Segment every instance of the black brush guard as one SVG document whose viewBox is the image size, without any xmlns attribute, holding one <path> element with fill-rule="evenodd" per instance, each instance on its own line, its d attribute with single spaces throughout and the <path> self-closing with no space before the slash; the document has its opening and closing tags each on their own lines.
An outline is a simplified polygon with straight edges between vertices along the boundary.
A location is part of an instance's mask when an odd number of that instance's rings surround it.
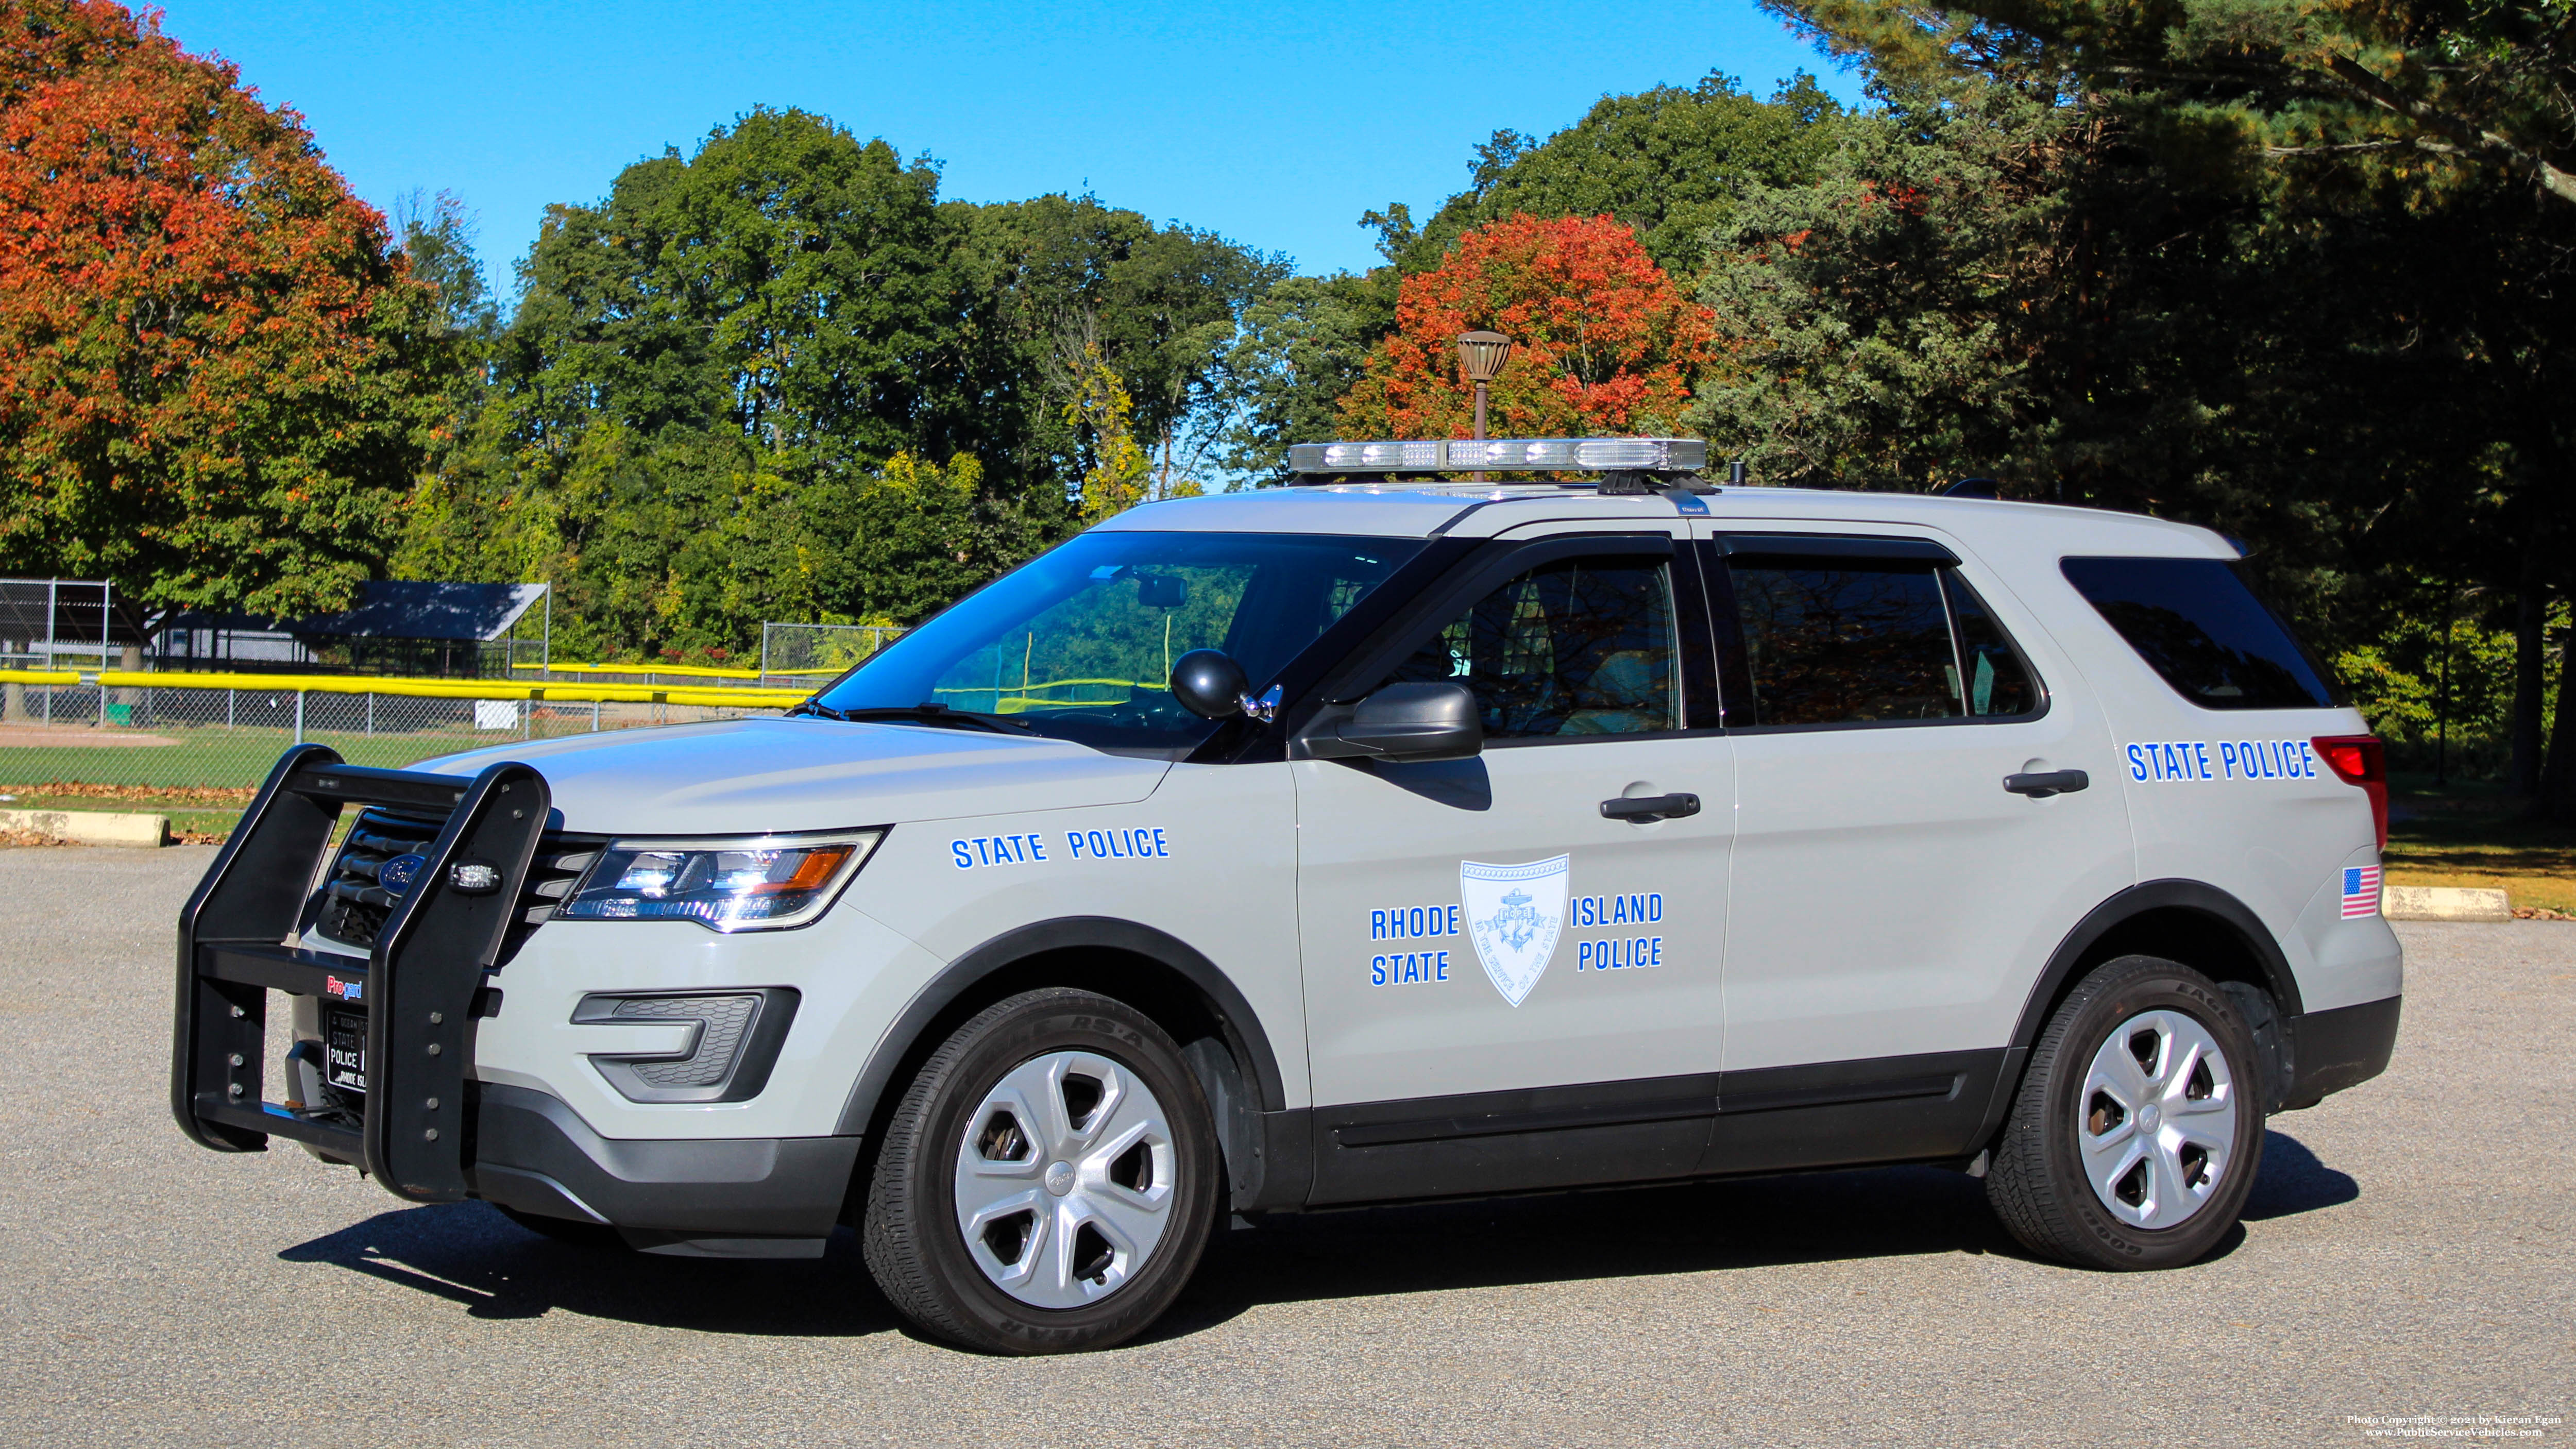
<svg viewBox="0 0 2576 1449">
<path fill-rule="evenodd" d="M 181 1129 L 202 1147 L 230 1152 L 265 1151 L 270 1136 L 283 1136 L 353 1162 L 398 1196 L 420 1202 L 457 1201 L 468 1196 L 469 1089 L 478 994 L 500 948 L 550 812 L 549 786 L 530 765 L 504 761 L 468 778 L 350 766 L 329 748 L 307 743 L 284 754 L 179 917 L 172 1106 Z M 346 956 L 289 947 L 336 822 L 345 806 L 386 805 L 447 816 L 410 891 L 393 908 L 361 973 Z M 357 1001 L 367 1016 L 367 1088 L 360 1127 L 262 1100 L 267 994 L 272 990 L 327 999 L 326 978 L 363 982 Z M 457 864 L 489 864 L 499 871 L 493 888 L 468 891 L 450 878 Z"/>
</svg>

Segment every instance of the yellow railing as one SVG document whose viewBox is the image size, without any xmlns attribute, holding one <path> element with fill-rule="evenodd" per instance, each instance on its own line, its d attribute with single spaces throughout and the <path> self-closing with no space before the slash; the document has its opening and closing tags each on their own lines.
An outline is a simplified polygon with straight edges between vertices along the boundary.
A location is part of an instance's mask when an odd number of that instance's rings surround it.
<svg viewBox="0 0 2576 1449">
<path fill-rule="evenodd" d="M 644 663 L 633 664 L 553 662 L 549 663 L 516 663 L 510 666 L 515 671 L 532 671 L 601 674 L 633 674 L 758 680 L 764 677 L 760 670 Z M 827 671 L 837 674 L 839 670 Z"/>
<path fill-rule="evenodd" d="M 933 694 L 993 693 L 996 688 L 1025 694 L 1042 690 L 1088 686 L 1136 688 L 1169 690 L 1169 682 L 1137 681 L 1118 679 L 1068 679 L 1025 683 L 1014 685 L 961 687 L 936 687 Z"/>
<path fill-rule="evenodd" d="M 119 689 L 142 688 L 369 694 L 397 697 L 514 700 L 566 703 L 651 703 L 711 707 L 766 708 L 786 707 L 809 697 L 809 690 L 717 687 L 527 684 L 502 680 L 433 680 L 334 675 L 249 674 L 107 670 L 93 671 L 0 669 L 0 682 L 57 686 L 93 685 Z"/>
<path fill-rule="evenodd" d="M 1136 689 L 1169 692 L 1168 682 L 1115 679 L 1065 679 L 992 687 L 938 687 L 933 690 L 934 695 L 992 695 L 995 699 L 993 712 L 1003 714 L 1015 714 L 1038 708 L 1120 703 L 1125 701 L 1049 698 L 1037 692 L 1088 687 Z"/>
</svg>

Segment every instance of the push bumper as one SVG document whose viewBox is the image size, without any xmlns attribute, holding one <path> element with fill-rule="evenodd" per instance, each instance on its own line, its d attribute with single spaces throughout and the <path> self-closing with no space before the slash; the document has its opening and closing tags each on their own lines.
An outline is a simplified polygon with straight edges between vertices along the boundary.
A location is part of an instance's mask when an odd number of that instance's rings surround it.
<svg viewBox="0 0 2576 1449">
<path fill-rule="evenodd" d="M 422 1203 L 466 1198 L 474 1021 L 496 1000 L 486 986 L 550 812 L 548 785 L 535 769 L 513 761 L 492 765 L 471 779 L 349 766 L 325 746 L 301 745 L 286 752 L 181 913 L 178 930 L 171 1108 L 183 1132 L 202 1146 L 221 1151 L 260 1151 L 277 1135 L 359 1165 L 396 1195 Z M 443 824 L 364 963 L 284 944 L 298 932 L 311 883 L 342 811 L 350 805 L 387 804 L 441 817 Z M 363 1008 L 368 1079 L 359 1113 L 263 1101 L 266 1012 L 272 990 Z"/>
<path fill-rule="evenodd" d="M 861 1139 L 854 1137 L 686 1140 L 604 1139 L 558 1098 L 530 1089 L 487 1083 L 480 1087 L 476 1151 L 468 1172 L 474 1195 L 535 1215 L 614 1225 L 633 1247 L 669 1255 L 728 1257 L 817 1257 L 837 1221 L 858 1160 Z"/>
<path fill-rule="evenodd" d="M 2314 1106 L 2326 1096 L 2375 1077 L 2385 1070 L 2393 1053 L 2401 1012 L 2402 996 L 2290 1017 L 2288 1043 L 2293 1077 L 2283 1103 L 2283 1111 Z"/>
</svg>

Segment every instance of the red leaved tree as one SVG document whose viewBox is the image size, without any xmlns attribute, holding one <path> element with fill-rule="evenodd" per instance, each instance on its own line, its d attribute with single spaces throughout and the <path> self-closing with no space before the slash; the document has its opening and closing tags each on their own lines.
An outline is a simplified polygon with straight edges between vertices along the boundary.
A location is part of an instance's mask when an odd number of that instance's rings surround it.
<svg viewBox="0 0 2576 1449">
<path fill-rule="evenodd" d="M 1473 392 L 1458 363 L 1453 339 L 1461 332 L 1489 327 L 1514 339 L 1513 356 L 1490 387 L 1488 431 L 1491 436 L 1556 436 L 1673 429 L 1689 399 L 1694 376 L 1714 358 L 1710 319 L 1647 254 L 1630 228 L 1608 217 L 1547 219 L 1516 215 L 1463 234 L 1439 268 L 1405 280 L 1399 294 L 1396 330 L 1381 343 L 1365 377 L 1341 403 L 1345 437 L 1464 438 L 1472 434 Z"/>
<path fill-rule="evenodd" d="M 132 608 L 238 607 L 273 616 L 342 605 L 388 553 L 437 408 L 437 370 L 447 365 L 429 337 L 427 292 L 389 251 L 382 216 L 350 195 L 293 112 L 263 107 L 227 63 L 188 56 L 144 17 L 102 0 L 0 0 L 0 571 L 111 578 Z"/>
</svg>

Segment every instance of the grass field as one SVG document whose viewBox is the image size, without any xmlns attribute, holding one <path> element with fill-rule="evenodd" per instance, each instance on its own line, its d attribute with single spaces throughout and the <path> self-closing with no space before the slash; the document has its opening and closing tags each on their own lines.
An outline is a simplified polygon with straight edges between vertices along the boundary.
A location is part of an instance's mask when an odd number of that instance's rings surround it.
<svg viewBox="0 0 2576 1449">
<path fill-rule="evenodd" d="M 153 812 L 169 815 L 172 831 L 184 839 L 215 842 L 228 833 L 280 754 L 294 742 L 290 730 L 179 728 L 148 732 L 176 742 L 164 745 L 0 745 L 0 796 L 0 808 Z M 495 742 L 496 734 L 457 730 L 386 734 L 308 732 L 307 741 L 331 746 L 349 763 L 393 768 Z"/>
<path fill-rule="evenodd" d="M 2398 776 L 2393 779 L 2391 839 L 2385 857 L 2387 884 L 2503 888 L 2513 905 L 2576 914 L 2576 829 L 2524 820 L 2522 806 L 2493 783 L 2456 783 L 2436 788 L 2428 776 Z"/>
<path fill-rule="evenodd" d="M 112 786 L 256 788 L 294 739 L 288 730 L 178 728 L 149 731 L 151 736 L 176 741 L 165 745 L 0 745 L 0 788 L 73 780 Z M 459 730 L 370 735 L 359 733 L 307 732 L 306 740 L 332 747 L 349 763 L 394 768 L 504 740 L 506 735 Z"/>
<path fill-rule="evenodd" d="M 171 831 L 180 843 L 208 844 L 221 843 L 238 821 L 243 807 L 208 805 L 187 798 L 163 799 L 151 793 L 122 793 L 107 795 L 94 790 L 71 792 L 44 789 L 33 793 L 0 789 L 0 808 L 23 810 L 66 810 L 128 812 L 167 815 Z"/>
</svg>

